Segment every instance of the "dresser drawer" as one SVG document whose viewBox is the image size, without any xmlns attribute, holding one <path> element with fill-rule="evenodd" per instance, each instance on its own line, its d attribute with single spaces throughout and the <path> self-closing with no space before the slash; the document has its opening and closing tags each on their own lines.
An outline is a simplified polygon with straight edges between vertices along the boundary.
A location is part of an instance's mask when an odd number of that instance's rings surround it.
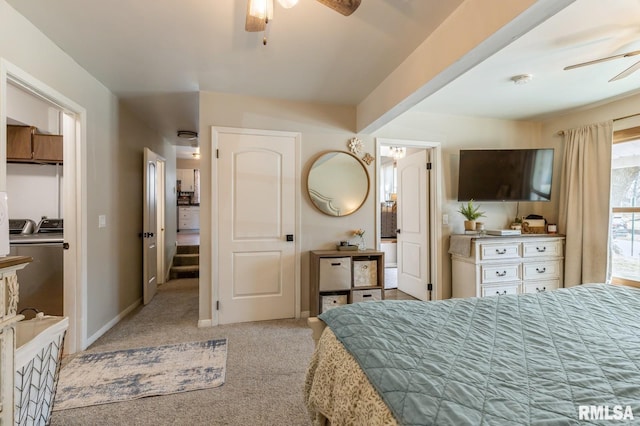
<svg viewBox="0 0 640 426">
<path fill-rule="evenodd" d="M 179 222 L 178 229 L 196 229 L 196 227 L 193 221 L 187 220 L 182 220 Z"/>
<path fill-rule="evenodd" d="M 536 262 L 527 262 L 523 264 L 523 272 L 524 280 L 541 280 L 554 278 L 558 278 L 560 274 L 560 260 L 550 260 L 552 261 Z"/>
<path fill-rule="evenodd" d="M 481 266 L 481 283 L 492 283 L 521 280 L 519 264 L 507 264 L 505 265 L 499 265 Z"/>
<path fill-rule="evenodd" d="M 555 240 L 553 241 L 545 241 L 527 242 L 523 243 L 523 257 L 527 258 L 544 257 L 562 257 L 563 253 L 563 246 L 562 241 Z"/>
<path fill-rule="evenodd" d="M 480 244 L 480 258 L 483 260 L 490 260 L 516 258 L 520 258 L 520 252 L 519 247 L 521 246 L 517 243 L 506 243 L 502 244 Z"/>
<path fill-rule="evenodd" d="M 555 290 L 559 288 L 559 279 L 554 280 L 537 281 L 534 283 L 524 283 L 524 293 L 536 293 Z"/>
<path fill-rule="evenodd" d="M 518 284 L 510 284 L 512 285 L 492 286 L 482 286 L 482 297 L 494 296 L 509 295 L 509 294 L 513 295 L 518 294 Z"/>
</svg>

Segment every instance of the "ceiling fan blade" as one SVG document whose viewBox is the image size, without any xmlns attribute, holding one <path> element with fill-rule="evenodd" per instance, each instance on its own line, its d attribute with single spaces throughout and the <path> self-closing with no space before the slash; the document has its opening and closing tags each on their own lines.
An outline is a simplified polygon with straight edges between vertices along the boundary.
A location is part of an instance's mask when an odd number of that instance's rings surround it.
<svg viewBox="0 0 640 426">
<path fill-rule="evenodd" d="M 603 62 L 620 58 L 627 57 L 635 56 L 640 54 L 640 50 L 635 50 L 637 51 L 633 51 L 620 54 L 602 58 L 573 65 L 565 67 L 564 70 L 568 70 Z"/>
<path fill-rule="evenodd" d="M 611 79 L 608 81 L 611 82 L 615 81 L 626 77 L 633 73 L 639 69 L 640 69 L 640 61 L 639 61 L 634 64 L 622 72 Z"/>
<path fill-rule="evenodd" d="M 265 31 L 266 25 L 265 20 L 251 15 L 250 12 L 251 1 L 247 0 L 247 8 L 245 26 L 245 30 L 248 32 L 260 32 Z"/>
<path fill-rule="evenodd" d="M 324 5 L 346 16 L 350 15 L 360 6 L 361 0 L 316 0 Z"/>
</svg>

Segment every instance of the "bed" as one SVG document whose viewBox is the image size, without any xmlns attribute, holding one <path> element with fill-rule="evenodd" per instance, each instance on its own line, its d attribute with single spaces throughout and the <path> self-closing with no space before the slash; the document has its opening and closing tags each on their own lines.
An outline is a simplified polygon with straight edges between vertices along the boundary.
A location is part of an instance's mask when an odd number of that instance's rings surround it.
<svg viewBox="0 0 640 426">
<path fill-rule="evenodd" d="M 626 424 L 640 421 L 640 289 L 602 284 L 589 284 L 572 288 L 533 294 L 480 298 L 454 299 L 431 302 L 389 300 L 354 304 L 330 310 L 309 320 L 318 342 L 308 368 L 304 390 L 307 407 L 315 425 L 433 425 L 596 424 L 611 418 Z"/>
</svg>

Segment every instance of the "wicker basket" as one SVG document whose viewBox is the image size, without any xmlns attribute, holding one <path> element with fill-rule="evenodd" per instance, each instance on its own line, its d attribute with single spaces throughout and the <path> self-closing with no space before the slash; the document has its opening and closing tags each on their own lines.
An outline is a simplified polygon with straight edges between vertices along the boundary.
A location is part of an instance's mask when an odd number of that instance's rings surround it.
<svg viewBox="0 0 640 426">
<path fill-rule="evenodd" d="M 15 380 L 14 397 L 15 401 L 14 414 L 14 425 L 48 425 L 50 421 L 57 385 L 66 331 L 68 327 L 68 317 L 38 316 L 36 318 L 16 323 Z"/>
<path fill-rule="evenodd" d="M 542 220 L 528 221 L 522 221 L 522 234 L 546 234 L 547 230 L 546 229 L 546 222 L 543 218 Z"/>
</svg>

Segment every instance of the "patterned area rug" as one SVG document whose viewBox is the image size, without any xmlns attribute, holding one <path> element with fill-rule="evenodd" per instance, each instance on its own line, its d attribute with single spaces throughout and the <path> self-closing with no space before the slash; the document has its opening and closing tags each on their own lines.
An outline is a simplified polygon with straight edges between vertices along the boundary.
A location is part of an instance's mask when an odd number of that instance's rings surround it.
<svg viewBox="0 0 640 426">
<path fill-rule="evenodd" d="M 108 352 L 83 354 L 70 361 L 60 372 L 58 386 L 53 411 L 117 402 L 151 396 L 164 395 L 221 386 L 225 380 L 227 345 L 226 339 L 212 340 Z"/>
</svg>

